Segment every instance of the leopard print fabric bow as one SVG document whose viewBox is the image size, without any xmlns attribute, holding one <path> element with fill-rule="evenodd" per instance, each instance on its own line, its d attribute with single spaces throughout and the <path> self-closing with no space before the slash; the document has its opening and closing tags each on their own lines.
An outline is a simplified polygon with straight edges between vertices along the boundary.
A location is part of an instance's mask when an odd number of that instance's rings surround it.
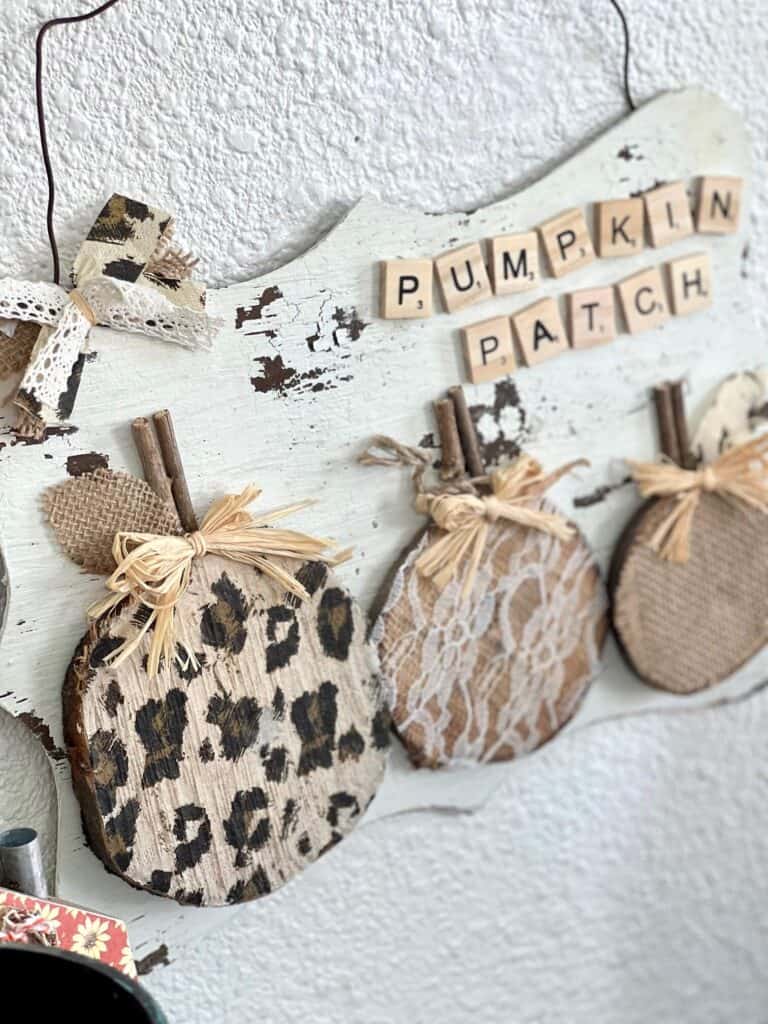
<svg viewBox="0 0 768 1024">
<path fill-rule="evenodd" d="M 710 463 L 696 470 L 686 470 L 671 462 L 649 463 L 629 461 L 630 468 L 641 495 L 646 498 L 673 497 L 677 499 L 671 511 L 663 520 L 649 541 L 649 545 L 664 560 L 682 564 L 690 559 L 690 535 L 701 492 L 715 493 L 768 514 L 768 435 L 761 435 L 753 440 L 730 449 Z"/>
<path fill-rule="evenodd" d="M 218 325 L 205 313 L 205 287 L 189 279 L 197 260 L 172 246 L 174 223 L 170 214 L 119 195 L 113 195 L 104 207 L 77 255 L 72 274 L 74 290 L 68 293 L 56 284 L 24 282 L 10 278 L 0 279 L 0 316 L 14 333 L 0 333 L 0 377 L 7 376 L 27 364 L 13 401 L 19 413 L 17 431 L 26 436 L 41 438 L 46 426 L 68 420 L 72 412 L 84 365 L 91 328 L 97 324 L 174 342 L 189 348 L 209 348 Z M 32 332 L 20 328 L 27 324 L 39 326 Z"/>
</svg>

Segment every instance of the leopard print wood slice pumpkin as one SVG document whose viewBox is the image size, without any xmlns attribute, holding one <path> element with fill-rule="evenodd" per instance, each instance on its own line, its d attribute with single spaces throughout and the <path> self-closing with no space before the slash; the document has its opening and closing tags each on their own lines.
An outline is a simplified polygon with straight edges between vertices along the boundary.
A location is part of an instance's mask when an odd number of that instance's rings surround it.
<svg viewBox="0 0 768 1024">
<path fill-rule="evenodd" d="M 465 601 L 461 596 L 466 567 L 441 591 L 416 571 L 415 560 L 441 533 L 430 525 L 394 573 L 390 588 L 373 630 L 394 724 L 415 765 L 434 768 L 458 763 L 508 760 L 539 747 L 559 731 L 574 714 L 598 668 L 606 631 L 606 601 L 600 574 L 593 555 L 580 532 L 564 543 L 540 531 L 500 522 L 493 525 L 472 590 Z M 552 512 L 555 508 L 544 499 L 538 506 Z"/>
<path fill-rule="evenodd" d="M 72 660 L 65 687 L 65 723 L 75 786 L 91 845 L 108 868 L 134 886 L 187 903 L 217 905 L 247 901 L 276 889 L 352 830 L 375 793 L 384 773 L 389 720 L 381 702 L 374 652 L 366 643 L 364 617 L 322 563 L 287 564 L 311 595 L 309 602 L 279 593 L 274 584 L 250 567 L 209 555 L 194 564 L 191 582 L 177 609 L 177 622 L 197 656 L 200 668 L 165 665 L 153 681 L 146 678 L 147 637 L 135 654 L 115 669 L 103 659 L 144 622 L 145 608 L 129 601 L 91 629 Z"/>
<path fill-rule="evenodd" d="M 689 695 L 726 679 L 768 641 L 768 531 L 764 512 L 707 492 L 701 494 L 691 527 L 689 560 L 683 564 L 664 560 L 649 546 L 649 541 L 674 506 L 676 498 L 655 499 L 641 508 L 618 543 L 611 572 L 613 626 L 625 655 L 639 676 L 650 684 L 673 693 Z"/>
</svg>

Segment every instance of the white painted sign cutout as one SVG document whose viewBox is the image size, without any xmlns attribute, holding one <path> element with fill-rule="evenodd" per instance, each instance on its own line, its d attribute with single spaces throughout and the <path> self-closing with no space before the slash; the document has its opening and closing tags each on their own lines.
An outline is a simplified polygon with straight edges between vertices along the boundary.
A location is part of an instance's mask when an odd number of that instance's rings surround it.
<svg viewBox="0 0 768 1024">
<path fill-rule="evenodd" d="M 303 257 L 263 278 L 209 293 L 210 310 L 227 322 L 211 354 L 193 353 L 100 329 L 94 330 L 95 359 L 87 365 L 72 427 L 36 446 L 14 440 L 11 411 L 0 412 L 0 542 L 8 565 L 10 596 L 0 654 L 0 704 L 48 737 L 59 799 L 58 892 L 63 898 L 102 909 L 127 921 L 138 958 L 165 942 L 172 956 L 180 944 L 240 913 L 259 913 L 259 903 L 235 910 L 200 910 L 138 892 L 108 874 L 85 845 L 62 742 L 60 690 L 69 659 L 85 627 L 84 610 L 102 592 L 103 580 L 82 573 L 62 555 L 41 516 L 42 489 L 65 479 L 68 457 L 93 452 L 108 456 L 111 468 L 141 473 L 128 427 L 132 418 L 168 406 L 173 412 L 193 500 L 201 511 L 219 494 L 255 481 L 265 489 L 265 509 L 312 494 L 320 503 L 291 524 L 354 545 L 357 555 L 339 574 L 366 607 L 388 570 L 419 527 L 407 473 L 360 467 L 355 457 L 373 432 L 384 432 L 413 445 L 434 431 L 430 403 L 449 386 L 465 379 L 459 329 L 482 318 L 511 314 L 531 301 L 525 294 L 501 296 L 457 313 L 413 321 L 379 319 L 377 259 L 426 258 L 480 238 L 526 231 L 564 209 L 646 190 L 656 183 L 711 174 L 750 177 L 750 148 L 740 117 L 704 90 L 665 94 L 633 114 L 539 182 L 489 207 L 467 214 L 424 215 L 363 199 L 333 231 Z M 567 289 L 600 287 L 662 260 L 706 249 L 712 254 L 714 305 L 699 316 L 675 317 L 653 333 L 621 337 L 607 346 L 573 352 L 500 381 L 466 387 L 469 404 L 483 409 L 479 423 L 488 456 L 501 458 L 520 443 L 548 467 L 585 455 L 592 465 L 559 483 L 552 496 L 580 524 L 606 567 L 618 535 L 639 502 L 621 458 L 652 459 L 657 451 L 649 388 L 662 379 L 686 377 L 690 412 L 703 408 L 724 376 L 763 362 L 763 343 L 753 324 L 742 274 L 743 227 L 739 236 L 700 236 L 624 259 L 600 260 L 571 275 Z M 569 729 L 631 712 L 688 708 L 746 694 L 768 674 L 768 652 L 762 652 L 725 684 L 698 696 L 678 698 L 647 688 L 630 672 L 609 640 L 602 672 Z M 482 803 L 515 763 L 442 772 L 414 771 L 396 747 L 387 778 L 365 821 L 420 806 L 471 809 Z M 561 295 L 563 283 L 544 277 L 537 295 Z"/>
</svg>

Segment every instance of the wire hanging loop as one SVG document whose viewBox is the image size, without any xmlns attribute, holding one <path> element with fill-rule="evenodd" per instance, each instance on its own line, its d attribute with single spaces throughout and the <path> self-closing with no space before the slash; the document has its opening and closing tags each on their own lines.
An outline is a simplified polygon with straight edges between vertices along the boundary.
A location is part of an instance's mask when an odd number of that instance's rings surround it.
<svg viewBox="0 0 768 1024">
<path fill-rule="evenodd" d="M 628 22 L 624 12 L 617 0 L 609 0 L 609 1 L 618 14 L 622 24 L 624 39 L 623 80 L 623 88 L 627 104 L 630 110 L 634 112 L 637 108 L 632 95 L 629 82 L 629 75 L 631 48 L 630 32 Z"/>
<path fill-rule="evenodd" d="M 45 36 L 50 29 L 56 26 L 77 23 L 89 20 L 103 13 L 116 4 L 119 0 L 107 0 L 96 8 L 84 14 L 52 19 L 44 23 L 39 30 L 36 39 L 36 63 L 35 70 L 36 104 L 40 143 L 48 189 L 47 215 L 46 220 L 48 237 L 51 250 L 53 267 L 53 282 L 60 285 L 60 261 L 55 235 L 53 221 L 55 202 L 55 182 L 48 144 L 45 119 L 43 88 L 43 44 Z"/>
</svg>

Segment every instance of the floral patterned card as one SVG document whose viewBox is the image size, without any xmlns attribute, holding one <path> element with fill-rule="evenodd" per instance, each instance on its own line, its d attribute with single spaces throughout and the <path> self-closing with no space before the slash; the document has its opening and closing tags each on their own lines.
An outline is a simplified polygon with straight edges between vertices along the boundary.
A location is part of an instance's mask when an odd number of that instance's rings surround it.
<svg viewBox="0 0 768 1024">
<path fill-rule="evenodd" d="M 125 924 L 121 921 L 96 912 L 49 899 L 40 899 L 0 887 L 0 941 L 23 942 L 40 942 L 46 945 L 52 945 L 110 965 L 132 978 L 136 978 L 136 971 Z"/>
</svg>

